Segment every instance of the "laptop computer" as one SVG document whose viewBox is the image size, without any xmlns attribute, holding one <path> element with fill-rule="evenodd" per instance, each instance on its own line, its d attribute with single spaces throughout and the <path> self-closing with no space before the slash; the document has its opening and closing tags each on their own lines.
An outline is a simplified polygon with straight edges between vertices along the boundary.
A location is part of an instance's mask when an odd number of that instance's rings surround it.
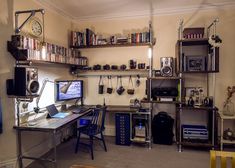
<svg viewBox="0 0 235 168">
<path fill-rule="evenodd" d="M 70 113 L 63 112 L 59 112 L 54 104 L 48 106 L 45 108 L 49 111 L 48 112 L 49 117 L 54 118 L 64 118 L 70 114 Z"/>
</svg>

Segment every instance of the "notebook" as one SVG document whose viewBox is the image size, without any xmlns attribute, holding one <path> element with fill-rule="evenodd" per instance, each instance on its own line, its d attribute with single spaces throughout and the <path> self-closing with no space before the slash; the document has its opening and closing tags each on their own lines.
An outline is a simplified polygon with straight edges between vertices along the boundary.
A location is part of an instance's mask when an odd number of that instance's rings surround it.
<svg viewBox="0 0 235 168">
<path fill-rule="evenodd" d="M 70 114 L 70 113 L 63 112 L 59 112 L 55 106 L 54 104 L 50 105 L 45 108 L 48 110 L 49 117 L 54 118 L 64 118 Z"/>
</svg>

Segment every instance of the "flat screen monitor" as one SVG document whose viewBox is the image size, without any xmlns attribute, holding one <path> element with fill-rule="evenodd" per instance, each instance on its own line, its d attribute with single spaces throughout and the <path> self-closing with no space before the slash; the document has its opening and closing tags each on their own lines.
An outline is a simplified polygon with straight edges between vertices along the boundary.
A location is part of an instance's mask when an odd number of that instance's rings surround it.
<svg viewBox="0 0 235 168">
<path fill-rule="evenodd" d="M 56 81 L 56 101 L 63 101 L 75 99 L 83 98 L 83 81 L 81 80 L 65 80 L 61 81 Z"/>
</svg>

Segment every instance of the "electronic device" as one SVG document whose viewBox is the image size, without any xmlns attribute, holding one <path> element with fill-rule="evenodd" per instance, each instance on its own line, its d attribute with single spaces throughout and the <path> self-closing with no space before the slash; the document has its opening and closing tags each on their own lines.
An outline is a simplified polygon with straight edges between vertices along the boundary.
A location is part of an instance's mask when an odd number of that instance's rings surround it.
<svg viewBox="0 0 235 168">
<path fill-rule="evenodd" d="M 205 71 L 206 69 L 206 57 L 204 56 L 186 56 L 186 63 L 187 71 Z"/>
<path fill-rule="evenodd" d="M 177 97 L 178 95 L 178 89 L 173 87 L 155 87 L 157 88 L 153 88 L 152 91 L 152 98 L 156 100 L 158 96 L 159 97 Z"/>
<path fill-rule="evenodd" d="M 81 80 L 62 80 L 60 81 L 56 81 L 56 101 L 64 101 L 68 100 L 75 99 L 83 98 L 83 81 Z"/>
<path fill-rule="evenodd" d="M 183 139 L 195 139 L 204 140 L 208 140 L 208 131 L 206 127 L 202 125 L 182 125 L 183 133 Z"/>
<path fill-rule="evenodd" d="M 160 67 L 161 76 L 173 76 L 173 58 L 171 57 L 161 57 L 160 59 L 161 69 Z"/>
<path fill-rule="evenodd" d="M 15 83 L 15 95 L 19 96 L 23 96 L 36 95 L 39 90 L 38 73 L 38 69 L 33 67 L 15 67 L 15 79 L 14 77 Z"/>
<path fill-rule="evenodd" d="M 84 106 L 79 106 L 71 111 L 76 114 L 81 114 L 89 110 L 91 108 Z"/>
<path fill-rule="evenodd" d="M 52 104 L 46 107 L 46 108 L 48 112 L 48 118 L 64 118 L 70 114 L 71 113 L 59 112 L 54 104 Z"/>
<path fill-rule="evenodd" d="M 6 85 L 7 95 L 14 95 L 15 94 L 14 81 L 13 79 L 7 79 L 6 81 Z"/>
</svg>

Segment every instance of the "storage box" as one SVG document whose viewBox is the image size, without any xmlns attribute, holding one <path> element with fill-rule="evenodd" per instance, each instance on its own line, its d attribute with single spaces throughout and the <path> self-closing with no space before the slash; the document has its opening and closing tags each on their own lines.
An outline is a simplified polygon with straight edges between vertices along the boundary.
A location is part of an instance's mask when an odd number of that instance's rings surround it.
<svg viewBox="0 0 235 168">
<path fill-rule="evenodd" d="M 186 39 L 196 39 L 203 38 L 204 36 L 204 27 L 199 27 L 197 28 L 185 28 L 183 31 L 183 37 Z"/>
<path fill-rule="evenodd" d="M 193 139 L 208 140 L 208 131 L 206 127 L 202 125 L 182 125 L 183 133 L 183 139 Z"/>
</svg>

